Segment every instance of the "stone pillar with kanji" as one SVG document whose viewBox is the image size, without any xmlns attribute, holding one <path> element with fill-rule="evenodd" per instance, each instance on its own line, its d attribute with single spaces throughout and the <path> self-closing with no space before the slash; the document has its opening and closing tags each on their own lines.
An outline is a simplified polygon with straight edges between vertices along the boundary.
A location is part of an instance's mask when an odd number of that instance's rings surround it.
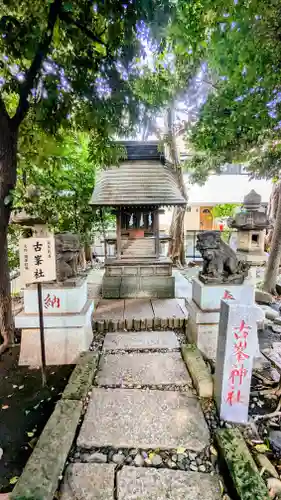
<svg viewBox="0 0 281 500">
<path fill-rule="evenodd" d="M 216 403 L 221 420 L 236 423 L 246 424 L 248 420 L 248 411 L 251 380 L 254 358 L 258 349 L 257 322 L 264 319 L 264 313 L 262 309 L 255 305 L 245 305 L 238 301 L 221 300 L 221 307 L 219 329 L 219 334 L 217 348 L 214 393 Z"/>
</svg>

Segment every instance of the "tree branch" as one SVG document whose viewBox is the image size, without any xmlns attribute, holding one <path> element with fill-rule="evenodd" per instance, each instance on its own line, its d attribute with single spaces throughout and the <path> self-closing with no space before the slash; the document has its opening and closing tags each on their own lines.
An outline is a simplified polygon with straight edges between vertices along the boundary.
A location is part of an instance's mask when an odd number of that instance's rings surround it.
<svg viewBox="0 0 281 500">
<path fill-rule="evenodd" d="M 74 19 L 69 13 L 62 11 L 61 11 L 59 17 L 60 15 L 60 19 L 64 21 L 68 24 L 72 24 L 76 26 L 78 28 L 92 40 L 106 47 L 107 45 L 96 35 L 90 30 L 82 23 L 81 22 Z"/>
<path fill-rule="evenodd" d="M 202 83 L 204 83 L 208 85 L 209 85 L 216 90 L 218 89 L 218 86 L 217 86 L 211 82 L 207 80 L 203 79 L 202 78 Z"/>
<path fill-rule="evenodd" d="M 42 40 L 39 45 L 37 51 L 29 69 L 27 72 L 25 80 L 21 86 L 19 102 L 16 112 L 13 118 L 14 123 L 18 126 L 27 114 L 29 107 L 28 97 L 33 87 L 40 70 L 43 62 L 50 48 L 52 40 L 54 28 L 56 22 L 62 5 L 62 0 L 54 0 L 50 7 L 48 16 L 47 27 Z"/>
</svg>

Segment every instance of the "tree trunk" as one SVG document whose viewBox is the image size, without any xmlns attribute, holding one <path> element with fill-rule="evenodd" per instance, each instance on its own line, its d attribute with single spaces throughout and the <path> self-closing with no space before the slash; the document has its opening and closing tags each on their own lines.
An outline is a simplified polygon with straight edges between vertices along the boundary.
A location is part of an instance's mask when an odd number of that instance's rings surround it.
<svg viewBox="0 0 281 500">
<path fill-rule="evenodd" d="M 276 284 L 278 275 L 281 256 L 281 182 L 278 186 L 279 195 L 278 193 L 278 204 L 272 237 L 270 253 L 265 274 L 263 289 L 269 293 L 276 294 Z"/>
<path fill-rule="evenodd" d="M 14 189 L 16 182 L 17 156 L 16 157 L 18 131 L 16 127 L 12 125 L 12 121 L 9 119 L 8 115 L 0 111 L 0 330 L 3 341 L 0 347 L 0 355 L 4 352 L 13 339 L 14 330 L 12 313 L 10 289 L 10 278 L 8 262 L 7 234 L 12 202 L 12 190 Z"/>
<path fill-rule="evenodd" d="M 268 218 L 272 221 L 273 225 L 274 226 L 275 224 L 278 206 L 279 200 L 279 191 L 280 191 L 279 187 L 280 182 L 273 184 L 272 191 L 270 197 L 267 214 L 268 214 Z M 266 234 L 265 243 L 266 247 L 270 247 L 272 240 L 273 233 L 274 227 L 272 229 L 269 229 L 267 236 Z"/>
<path fill-rule="evenodd" d="M 92 250 L 91 246 L 89 242 L 86 242 L 84 246 L 85 254 L 85 258 L 87 262 L 92 262 Z"/>
<path fill-rule="evenodd" d="M 170 228 L 170 234 L 169 255 L 172 260 L 173 264 L 179 267 L 184 266 L 186 262 L 185 255 L 185 243 L 184 226 L 185 214 L 186 206 L 175 206 L 173 212 L 173 216 Z M 178 180 L 178 184 L 182 195 L 187 201 L 187 195 L 185 186 L 183 173 L 178 154 L 176 142 L 176 138 L 174 133 L 172 130 L 171 134 L 170 145 L 171 155 Z M 170 130 L 172 128 L 170 124 Z"/>
<path fill-rule="evenodd" d="M 185 262 L 184 227 L 185 207 L 175 207 L 173 211 L 173 216 L 170 228 L 170 236 L 171 238 L 169 246 L 169 255 L 172 260 L 173 264 L 178 267 L 184 266 Z"/>
</svg>

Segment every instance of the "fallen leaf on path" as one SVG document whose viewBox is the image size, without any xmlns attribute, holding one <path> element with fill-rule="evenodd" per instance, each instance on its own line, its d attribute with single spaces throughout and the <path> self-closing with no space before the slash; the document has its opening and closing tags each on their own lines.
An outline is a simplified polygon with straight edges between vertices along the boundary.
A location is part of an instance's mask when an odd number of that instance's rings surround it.
<svg viewBox="0 0 281 500">
<path fill-rule="evenodd" d="M 213 455 L 217 456 L 218 454 L 217 450 L 216 449 L 212 444 L 210 447 L 210 453 Z"/>
<path fill-rule="evenodd" d="M 37 437 L 35 437 L 31 439 L 28 443 L 28 445 L 29 445 L 31 449 L 35 449 L 34 448 L 38 440 Z"/>
<path fill-rule="evenodd" d="M 22 386 L 19 386 L 19 390 L 23 389 L 24 387 L 24 385 L 20 385 Z"/>
<path fill-rule="evenodd" d="M 4 449 L 0 448 L 0 461 L 3 455 L 3 450 Z"/>
<path fill-rule="evenodd" d="M 270 449 L 266 444 L 257 444 L 254 448 L 260 453 L 265 453 L 271 450 Z"/>
<path fill-rule="evenodd" d="M 14 383 L 12 387 L 14 388 L 14 389 L 18 387 L 19 386 L 15 384 Z"/>
<path fill-rule="evenodd" d="M 9 408 L 9 405 L 3 405 L 2 408 L 2 410 L 5 410 Z"/>
<path fill-rule="evenodd" d="M 181 447 L 180 447 L 178 448 L 177 449 L 177 454 L 183 454 L 185 452 L 185 448 Z"/>
<path fill-rule="evenodd" d="M 19 477 L 17 476 L 15 476 L 11 478 L 9 482 L 11 485 L 17 484 L 15 483 L 18 481 Z"/>
<path fill-rule="evenodd" d="M 27 432 L 27 436 L 29 437 L 33 437 L 34 436 L 34 432 Z"/>
</svg>

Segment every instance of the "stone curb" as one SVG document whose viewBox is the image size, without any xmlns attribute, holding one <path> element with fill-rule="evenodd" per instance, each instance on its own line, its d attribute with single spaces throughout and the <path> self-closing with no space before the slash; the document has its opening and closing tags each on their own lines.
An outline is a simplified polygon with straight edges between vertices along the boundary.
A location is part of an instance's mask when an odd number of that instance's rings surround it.
<svg viewBox="0 0 281 500">
<path fill-rule="evenodd" d="M 211 374 L 209 372 L 200 352 L 194 344 L 189 345 L 185 344 L 181 348 L 182 355 L 195 387 L 199 396 L 203 398 L 212 398 L 213 394 L 213 382 Z"/>
<path fill-rule="evenodd" d="M 238 494 L 238 497 L 242 500 L 268 500 L 270 499 L 267 488 L 261 476 L 242 435 L 238 428 L 233 428 L 229 429 L 218 429 L 215 434 L 219 450 L 225 461 L 234 485 Z"/>
<path fill-rule="evenodd" d="M 82 410 L 82 401 L 63 399 L 57 403 L 55 409 L 47 423 L 30 458 L 27 463 L 22 474 L 10 496 L 10 500 L 53 500 L 54 495 L 58 485 L 60 475 L 61 475 L 76 432 L 77 427 Z"/>
<path fill-rule="evenodd" d="M 84 400 L 92 385 L 99 358 L 98 354 L 94 352 L 83 352 L 80 356 L 76 366 L 71 375 L 68 383 L 62 395 L 62 400 Z"/>
</svg>

